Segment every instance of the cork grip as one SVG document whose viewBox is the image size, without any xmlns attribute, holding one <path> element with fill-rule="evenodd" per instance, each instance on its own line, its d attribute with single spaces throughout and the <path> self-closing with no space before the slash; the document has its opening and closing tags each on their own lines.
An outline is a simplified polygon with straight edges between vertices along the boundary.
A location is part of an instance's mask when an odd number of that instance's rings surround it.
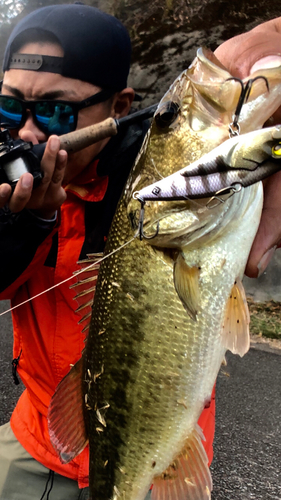
<svg viewBox="0 0 281 500">
<path fill-rule="evenodd" d="M 61 145 L 60 149 L 66 150 L 69 154 L 80 150 L 103 139 L 116 135 L 118 131 L 116 121 L 112 118 L 108 118 L 102 122 L 90 126 L 61 136 L 59 137 Z"/>
</svg>

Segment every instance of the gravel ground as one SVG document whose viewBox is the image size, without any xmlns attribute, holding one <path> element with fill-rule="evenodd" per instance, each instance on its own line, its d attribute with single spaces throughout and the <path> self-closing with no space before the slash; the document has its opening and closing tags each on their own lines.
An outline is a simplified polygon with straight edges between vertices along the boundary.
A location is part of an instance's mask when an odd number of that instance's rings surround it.
<svg viewBox="0 0 281 500">
<path fill-rule="evenodd" d="M 218 377 L 217 388 L 217 413 L 216 424 L 215 457 L 212 467 L 214 483 L 212 500 L 281 500 L 281 477 L 280 473 L 281 455 L 281 429 L 280 425 L 281 401 L 280 381 L 281 377 L 281 350 L 275 354 L 255 349 L 251 349 L 249 353 L 242 359 L 229 353 L 227 357 L 228 364 L 221 371 Z"/>
<path fill-rule="evenodd" d="M 14 407 L 23 389 L 22 384 L 16 386 L 13 381 L 12 374 L 12 367 L 11 362 L 13 358 L 12 353 L 12 326 L 10 313 L 0 317 L 0 391 L 0 425 L 8 421 Z M 8 309 L 9 305 L 9 301 L 2 301 L 0 304 L 0 313 Z"/>
<path fill-rule="evenodd" d="M 281 399 L 280 383 L 281 377 L 281 350 L 277 348 L 272 352 L 265 352 L 263 344 L 259 343 L 258 348 L 253 349 L 242 359 L 229 353 L 227 359 L 228 365 L 222 368 L 218 377 L 217 388 L 217 414 L 216 421 L 215 456 L 212 466 L 212 472 L 214 484 L 212 500 L 281 500 L 281 477 L 280 473 L 281 455 L 281 431 L 280 427 Z M 0 340 L 0 424 L 7 422 L 14 406 L 22 390 L 22 384 L 15 387 L 11 374 L 12 346 L 12 334 L 10 317 L 6 315 L 0 318 L 1 335 Z M 8 303 L 4 302 L 0 304 L 0 312 L 7 309 Z M 266 348 L 271 351 L 267 341 Z"/>
</svg>

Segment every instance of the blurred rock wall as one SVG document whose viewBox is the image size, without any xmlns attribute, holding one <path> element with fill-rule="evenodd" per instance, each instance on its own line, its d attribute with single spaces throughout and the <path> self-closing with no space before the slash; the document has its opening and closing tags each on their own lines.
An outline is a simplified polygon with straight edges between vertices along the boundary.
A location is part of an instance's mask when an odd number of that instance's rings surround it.
<svg viewBox="0 0 281 500">
<path fill-rule="evenodd" d="M 169 0 L 156 0 L 152 1 L 144 0 L 140 2 L 131 0 L 107 0 L 108 11 L 119 16 L 128 29 L 132 39 L 133 51 L 132 65 L 129 82 L 143 98 L 142 108 L 158 101 L 168 89 L 171 84 L 180 73 L 189 66 L 196 54 L 197 48 L 203 45 L 213 50 L 220 44 L 231 37 L 249 30 L 261 23 L 280 15 L 280 6 L 276 0 L 270 3 L 263 0 L 254 2 L 239 0 L 233 0 L 231 3 L 225 0 Z M 167 4 L 171 5 L 171 10 L 167 9 Z"/>
</svg>

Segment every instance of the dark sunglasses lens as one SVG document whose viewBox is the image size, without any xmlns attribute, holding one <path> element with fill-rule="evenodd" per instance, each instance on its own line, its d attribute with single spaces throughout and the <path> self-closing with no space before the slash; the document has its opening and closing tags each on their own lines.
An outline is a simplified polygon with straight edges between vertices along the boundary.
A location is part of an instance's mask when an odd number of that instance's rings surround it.
<svg viewBox="0 0 281 500">
<path fill-rule="evenodd" d="M 8 128 L 18 128 L 21 122 L 23 114 L 23 109 L 21 103 L 13 97 L 3 96 L 0 95 L 0 122 L 4 124 Z"/>
<path fill-rule="evenodd" d="M 74 112 L 71 106 L 65 103 L 57 101 L 50 102 L 46 101 L 42 101 L 35 104 L 35 114 L 37 122 L 39 126 L 45 133 L 49 134 L 53 134 L 60 135 L 73 131 L 75 127 Z"/>
</svg>

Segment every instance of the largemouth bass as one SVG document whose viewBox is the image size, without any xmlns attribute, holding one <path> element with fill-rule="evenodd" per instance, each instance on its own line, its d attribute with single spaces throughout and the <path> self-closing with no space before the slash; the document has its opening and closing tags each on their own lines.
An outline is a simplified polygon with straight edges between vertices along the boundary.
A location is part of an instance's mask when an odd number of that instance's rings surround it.
<svg viewBox="0 0 281 500">
<path fill-rule="evenodd" d="M 102 263 L 99 271 L 87 343 L 83 356 L 82 385 L 80 368 L 75 367 L 59 386 L 52 402 L 49 414 L 50 434 L 54 444 L 63 461 L 70 460 L 86 445 L 82 422 L 78 424 L 75 406 L 83 410 L 90 450 L 90 500 L 144 500 L 152 483 L 151 499 L 210 500 L 212 483 L 197 421 L 210 395 L 227 348 L 242 355 L 249 349 L 249 318 L 241 280 L 251 246 L 259 224 L 263 198 L 261 182 L 249 187 L 211 208 L 206 207 L 206 200 L 146 202 L 144 229 L 146 236 L 153 236 L 159 221 L 159 233 L 150 240 L 140 241 L 136 235 L 138 224 L 139 202 L 133 199 L 133 193 L 197 160 L 229 137 L 229 127 L 241 90 L 239 83 L 228 79 L 231 75 L 211 59 L 212 55 L 201 50 L 190 68 L 179 76 L 160 103 L 150 130 L 126 186 L 113 221 L 105 252 L 108 256 Z M 281 69 L 264 71 L 271 89 L 268 93 L 263 81 L 257 81 L 249 101 L 244 108 L 240 123 L 242 133 L 261 127 L 277 107 L 281 83 Z M 67 419 L 65 426 L 58 408 L 63 409 Z M 174 102 L 173 110 L 166 110 L 166 102 Z"/>
</svg>

